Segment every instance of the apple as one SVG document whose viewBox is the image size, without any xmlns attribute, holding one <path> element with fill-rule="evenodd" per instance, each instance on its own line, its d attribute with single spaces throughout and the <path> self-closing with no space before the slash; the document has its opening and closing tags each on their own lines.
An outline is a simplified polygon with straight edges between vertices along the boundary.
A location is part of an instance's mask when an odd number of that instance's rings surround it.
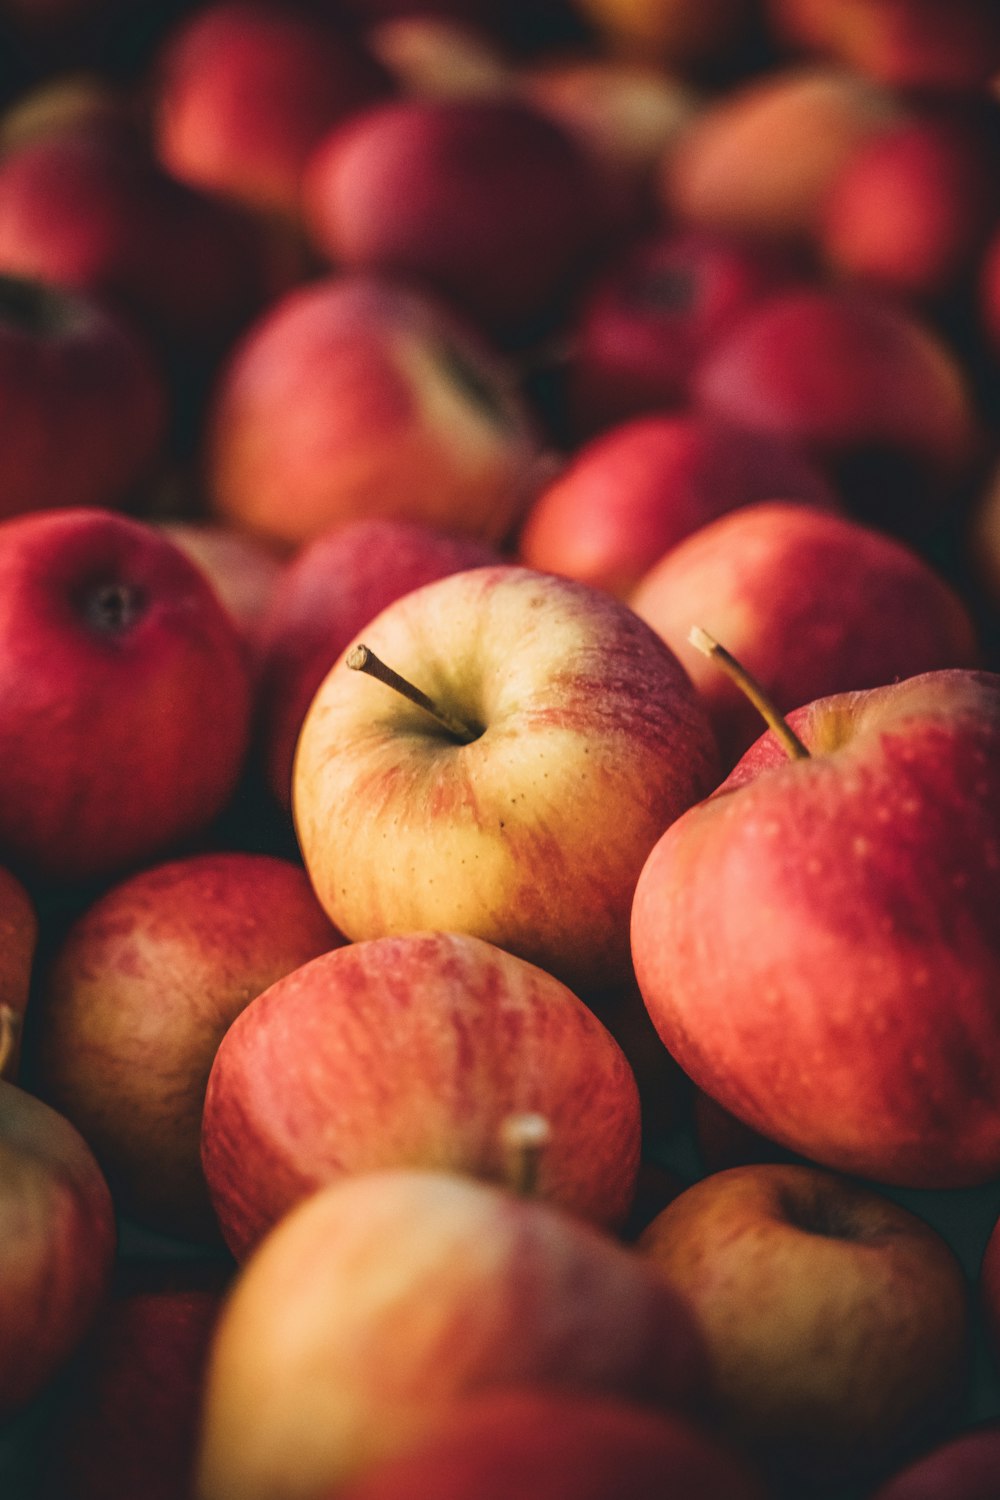
<svg viewBox="0 0 1000 1500">
<path fill-rule="evenodd" d="M 285 571 L 286 561 L 276 550 L 257 538 L 231 528 L 202 521 L 177 519 L 162 523 L 162 529 L 168 538 L 202 569 L 243 636 L 254 665 L 260 649 L 259 636 Z"/>
<path fill-rule="evenodd" d="M 353 940 L 423 929 L 468 932 L 540 965 L 583 995 L 618 984 L 630 975 L 628 913 L 638 872 L 662 829 L 715 784 L 716 750 L 706 717 L 677 659 L 625 605 L 584 585 L 511 565 L 456 573 L 399 598 L 364 628 L 362 646 L 442 709 L 451 727 L 362 671 L 352 671 L 345 652 L 317 692 L 300 735 L 293 776 L 293 812 L 304 861 L 321 903 L 340 930 Z"/>
<path fill-rule="evenodd" d="M 201 1500 L 321 1500 L 432 1430 L 460 1398 L 498 1387 L 535 1385 L 550 1389 L 613 1394 L 662 1408 L 698 1411 L 706 1399 L 707 1367 L 688 1307 L 655 1268 L 596 1228 L 547 1205 L 457 1175 L 414 1170 L 371 1171 L 317 1191 L 287 1214 L 245 1263 L 224 1309 L 210 1355 L 196 1490 Z"/>
<path fill-rule="evenodd" d="M 220 373 L 207 418 L 206 480 L 214 516 L 290 550 L 301 546 L 334 525 L 364 517 L 412 521 L 496 542 L 513 529 L 534 491 L 540 441 L 511 369 L 469 326 L 440 305 L 403 286 L 373 276 L 340 276 L 316 280 L 276 301 L 236 347 Z"/>
<path fill-rule="evenodd" d="M 820 699 L 787 717 L 805 755 L 794 759 L 773 732 L 761 737 L 713 796 L 675 821 L 658 842 L 638 878 L 632 917 L 632 949 L 638 983 L 661 1038 L 694 1082 L 759 1133 L 824 1165 L 903 1186 L 944 1188 L 983 1182 L 1000 1172 L 1000 1104 L 994 1082 L 1000 1062 L 1000 1018 L 995 1004 L 1000 968 L 995 908 L 1000 888 L 1000 675 L 947 669 L 878 688 Z"/>
<path fill-rule="evenodd" d="M 1000 1470 L 1000 1424 L 992 1422 L 973 1427 L 938 1443 L 892 1475 L 873 1492 L 872 1500 L 991 1500 L 995 1494 L 997 1474 Z"/>
<path fill-rule="evenodd" d="M 807 1165 L 762 1164 L 728 1169 L 702 1179 L 675 1198 L 640 1236 L 639 1246 L 692 1307 L 710 1350 L 721 1433 L 779 1475 L 822 1481 L 873 1473 L 953 1416 L 969 1371 L 970 1325 L 967 1290 L 961 1267 L 947 1243 L 921 1219 L 877 1192 Z"/>
<path fill-rule="evenodd" d="M 415 521 L 359 518 L 330 528 L 302 547 L 287 564 L 260 622 L 258 637 L 261 669 L 258 699 L 258 734 L 270 789 L 283 809 L 290 807 L 294 747 L 313 696 L 333 664 L 367 623 L 395 599 L 424 584 L 454 572 L 502 561 L 498 551 L 483 541 L 439 530 Z"/>
<path fill-rule="evenodd" d="M 527 566 L 575 578 L 626 599 L 660 559 L 683 539 L 722 514 L 752 502 L 785 498 L 834 509 L 839 505 L 834 490 L 819 468 L 782 440 L 742 429 L 692 411 L 637 417 L 617 425 L 581 445 L 538 495 L 528 512 L 518 540 L 519 557 Z"/>
<path fill-rule="evenodd" d="M 444 99 L 408 98 L 376 105 L 331 131 L 310 158 L 303 186 L 303 208 L 308 230 L 318 251 L 337 265 L 406 279 L 443 299 L 506 344 L 526 343 L 552 325 L 558 308 L 565 308 L 607 232 L 599 166 L 577 139 L 524 99 L 476 96 Z"/>
<path fill-rule="evenodd" d="M 746 41 L 752 15 L 752 7 L 747 0 L 660 0 L 578 0 L 583 14 L 589 18 L 607 47 L 626 56 L 653 59 L 661 65 L 683 70 L 724 58 Z"/>
<path fill-rule="evenodd" d="M 608 1227 L 622 1224 L 631 1206 L 641 1150 L 639 1095 L 631 1070 L 609 1031 L 574 994 L 545 972 L 477 938 L 432 931 L 357 943 L 308 961 L 271 985 L 234 1020 L 219 1045 L 208 1082 L 201 1133 L 202 1161 L 216 1212 L 229 1248 L 240 1261 L 289 1207 L 319 1187 L 353 1173 L 395 1166 L 423 1166 L 504 1181 L 510 1168 L 503 1124 L 510 1116 L 537 1115 L 547 1124 L 547 1142 L 537 1167 L 536 1195 Z"/>
<path fill-rule="evenodd" d="M 991 237 L 982 259 L 978 280 L 979 323 L 994 353 L 1000 351 L 1000 228 Z"/>
<path fill-rule="evenodd" d="M 579 1500 L 606 1500 L 610 1495 L 628 1496 L 628 1500 L 686 1500 L 764 1500 L 763 1486 L 736 1457 L 690 1422 L 668 1412 L 655 1412 L 612 1396 L 526 1388 L 490 1391 L 458 1401 L 426 1436 L 337 1494 L 344 1500 L 468 1500 Z"/>
<path fill-rule="evenodd" d="M 271 0 L 215 0 L 183 18 L 157 51 L 154 111 L 158 157 L 174 176 L 200 189 L 230 197 L 255 209 L 297 217 L 302 172 L 313 149 L 332 127 L 390 92 L 390 80 L 366 49 L 343 30 Z"/>
<path fill-rule="evenodd" d="M 72 923 L 47 964 L 39 989 L 36 1032 L 36 1073 L 39 1092 L 77 1126 L 97 1155 L 123 1213 L 174 1235 L 202 1238 L 218 1234 L 200 1164 L 200 1131 L 205 1088 L 218 1044 L 245 1006 L 279 978 L 342 942 L 323 914 L 299 865 L 275 856 L 233 852 L 190 856 L 147 868 L 111 887 Z"/>
<path fill-rule="evenodd" d="M 0 388 L 6 393 L 0 437 L 0 517 L 66 506 L 118 505 L 160 456 L 166 434 L 168 407 L 164 377 L 147 349 L 127 323 L 91 298 L 22 278 L 0 275 Z"/>
<path fill-rule="evenodd" d="M 1000 1362 L 1000 1219 L 989 1232 L 984 1250 L 978 1278 L 979 1303 L 983 1315 L 988 1345 L 995 1364 Z"/>
<path fill-rule="evenodd" d="M 226 804 L 237 782 L 248 746 L 250 697 L 247 663 L 236 628 L 199 569 L 151 526 L 108 511 L 76 508 L 8 519 L 0 525 L 0 759 L 5 767 L 0 797 L 0 857 L 15 870 L 67 884 L 105 876 L 153 857 L 203 830 Z"/>
<path fill-rule="evenodd" d="M 400 93 L 409 96 L 438 98 L 507 94 L 513 87 L 513 68 L 501 43 L 482 25 L 466 17 L 420 10 L 412 14 L 391 15 L 375 22 L 365 34 L 365 45 L 393 78 Z"/>
<path fill-rule="evenodd" d="M 4 1329 L 0 1354 L 0 1419 L 7 1418 L 41 1394 L 70 1358 L 93 1323 L 109 1287 L 116 1244 L 116 1229 L 110 1194 L 93 1155 L 76 1130 L 54 1110 L 10 1082 L 0 1081 L 0 1324 Z"/>
<path fill-rule="evenodd" d="M 8 870 L 0 866 L 0 1079 L 14 1079 L 18 1068 L 23 1020 L 28 1003 L 39 930 L 38 916 L 34 902 L 22 883 Z"/>
<path fill-rule="evenodd" d="M 740 689 L 687 640 L 695 619 L 730 650 L 757 680 L 781 713 L 832 693 L 879 686 L 923 671 L 978 665 L 980 655 L 975 628 L 966 604 L 923 558 L 895 538 L 849 518 L 792 502 L 773 501 L 748 505 L 708 523 L 673 547 L 651 568 L 628 597 L 632 608 L 655 629 L 681 660 L 708 710 L 727 766 L 733 764 L 762 732 L 759 712 Z"/>
</svg>

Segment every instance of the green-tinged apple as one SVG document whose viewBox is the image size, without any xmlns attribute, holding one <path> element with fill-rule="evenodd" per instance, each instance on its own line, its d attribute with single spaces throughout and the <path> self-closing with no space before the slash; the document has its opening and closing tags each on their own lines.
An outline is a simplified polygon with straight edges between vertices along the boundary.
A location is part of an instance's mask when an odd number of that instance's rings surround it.
<svg viewBox="0 0 1000 1500">
<path fill-rule="evenodd" d="M 628 607 L 586 585 L 512 566 L 471 570 L 431 583 L 395 601 L 364 629 L 363 640 L 343 654 L 319 688 L 302 729 L 293 775 L 293 811 L 306 867 L 330 919 L 352 940 L 425 929 L 468 932 L 535 962 L 585 995 L 621 982 L 630 974 L 628 914 L 639 869 L 664 828 L 714 785 L 717 749 L 705 715 L 674 655 Z M 433 714 L 347 663 L 373 656 L 430 699 L 453 723 L 447 729 Z"/>
<path fill-rule="evenodd" d="M 34 903 L 22 883 L 9 871 L 0 866 L 0 1079 L 16 1077 L 20 1053 L 20 1042 L 24 1016 L 28 1001 L 39 928 L 38 917 Z"/>
<path fill-rule="evenodd" d="M 609 1226 L 622 1223 L 632 1203 L 640 1152 L 640 1109 L 637 1085 L 620 1047 L 591 1010 L 549 974 L 475 937 L 425 932 L 356 943 L 312 960 L 280 979 L 246 1008 L 223 1037 L 210 1074 L 202 1125 L 202 1158 L 214 1206 L 228 1244 L 240 1260 L 290 1206 L 316 1188 L 359 1170 L 418 1165 L 503 1181 L 508 1173 L 502 1126 L 509 1115 L 536 1114 L 546 1120 L 550 1138 L 539 1165 L 535 1191 L 544 1199 Z"/>
<path fill-rule="evenodd" d="M 920 1218 L 869 1188 L 809 1165 L 762 1164 L 732 1168 L 704 1178 L 674 1199 L 643 1233 L 638 1243 L 695 1311 L 710 1351 L 721 1433 L 774 1472 L 822 1483 L 883 1468 L 956 1411 L 967 1379 L 970 1335 L 968 1291 L 959 1262 L 945 1241 Z"/>
<path fill-rule="evenodd" d="M 581 1392 L 606 1392 L 667 1409 L 702 1410 L 708 1377 L 703 1348 L 687 1306 L 655 1267 L 599 1230 L 548 1205 L 452 1174 L 401 1170 L 365 1173 L 318 1191 L 287 1214 L 247 1261 L 225 1306 L 210 1357 L 196 1492 L 200 1500 L 319 1500 L 431 1430 L 458 1398 L 496 1387 L 532 1385 Z"/>
<path fill-rule="evenodd" d="M 109 1190 L 93 1155 L 74 1127 L 54 1110 L 10 1082 L 0 1082 L 0 1419 L 5 1418 L 37 1397 L 70 1358 L 94 1320 L 110 1284 L 116 1241 L 115 1221 Z"/>
<path fill-rule="evenodd" d="M 200 1237 L 218 1234 L 200 1166 L 199 1147 L 204 1092 L 215 1053 L 228 1027 L 252 999 L 284 975 L 343 941 L 324 915 L 299 864 L 271 856 L 234 852 L 191 856 L 146 869 L 112 887 L 73 923 L 51 958 L 39 986 L 35 1062 L 39 1092 L 81 1130 L 105 1170 L 119 1208 L 133 1218 L 175 1235 Z"/>
<path fill-rule="evenodd" d="M 1000 1172 L 1000 929 L 1000 675 L 955 669 L 927 673 L 887 686 L 820 699 L 788 716 L 799 745 L 786 748 L 774 731 L 759 738 L 714 795 L 669 827 L 648 859 L 637 884 L 632 919 L 633 956 L 640 988 L 661 1038 L 696 1083 L 739 1118 L 769 1138 L 828 1166 L 890 1183 L 920 1187 L 955 1187 L 985 1181 Z"/>
</svg>

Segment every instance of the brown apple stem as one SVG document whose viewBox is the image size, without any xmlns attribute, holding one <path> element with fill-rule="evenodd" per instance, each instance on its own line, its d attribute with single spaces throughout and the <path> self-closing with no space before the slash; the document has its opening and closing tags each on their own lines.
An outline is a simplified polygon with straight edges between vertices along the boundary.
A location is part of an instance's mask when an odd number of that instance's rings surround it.
<svg viewBox="0 0 1000 1500">
<path fill-rule="evenodd" d="M 0 1078 L 7 1077 L 7 1069 L 13 1058 L 21 1030 L 21 1015 L 9 1005 L 4 1003 L 0 1005 Z"/>
<path fill-rule="evenodd" d="M 424 693 L 388 666 L 364 644 L 360 644 L 351 649 L 345 660 L 349 668 L 363 672 L 390 687 L 437 720 L 451 735 L 463 743 L 469 743 L 480 737 L 482 730 L 448 713 L 436 704 Z"/>
<path fill-rule="evenodd" d="M 551 1136 L 550 1124 L 542 1114 L 530 1112 L 509 1115 L 501 1124 L 501 1140 L 506 1159 L 505 1180 L 511 1191 L 522 1197 L 533 1197 L 537 1190 L 542 1156 Z"/>
<path fill-rule="evenodd" d="M 693 626 L 687 639 L 701 652 L 715 661 L 753 704 L 792 759 L 808 759 L 811 753 L 790 726 L 761 686 L 740 662 L 706 631 L 698 626 Z"/>
</svg>

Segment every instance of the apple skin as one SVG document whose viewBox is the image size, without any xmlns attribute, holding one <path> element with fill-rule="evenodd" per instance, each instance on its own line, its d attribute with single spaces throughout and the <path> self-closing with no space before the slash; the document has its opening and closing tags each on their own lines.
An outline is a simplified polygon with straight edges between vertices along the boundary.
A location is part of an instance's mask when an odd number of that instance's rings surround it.
<svg viewBox="0 0 1000 1500">
<path fill-rule="evenodd" d="M 0 1318 L 4 1331 L 0 1365 L 0 1418 L 6 1418 L 39 1395 L 70 1358 L 94 1320 L 109 1287 L 116 1246 L 116 1228 L 109 1190 L 91 1151 L 72 1125 L 47 1105 L 11 1083 L 0 1081 L 0 1290 Z"/>
<path fill-rule="evenodd" d="M 980 326 L 995 353 L 1000 350 L 1000 230 L 990 238 L 982 260 L 978 281 Z"/>
<path fill-rule="evenodd" d="M 825 698 L 788 716 L 812 754 L 794 763 L 770 733 L 758 740 L 714 796 L 679 819 L 661 838 L 639 876 L 632 911 L 632 946 L 638 983 L 661 1038 L 694 1082 L 757 1132 L 822 1164 L 896 1185 L 944 1188 L 986 1181 L 1000 1170 L 1000 1112 L 994 1080 L 1000 1060 L 1000 1021 L 995 1004 L 1000 963 L 994 914 L 1000 877 L 1000 676 L 956 670 L 927 673 L 886 687 Z"/>
<path fill-rule="evenodd" d="M 153 857 L 205 828 L 222 809 L 235 787 L 248 746 L 250 703 L 248 668 L 237 631 L 200 570 L 154 528 L 109 511 L 75 509 L 16 517 L 0 524 L 0 754 L 5 770 L 0 801 L 0 856 L 16 871 L 64 883 L 102 877 Z"/>
<path fill-rule="evenodd" d="M 481 565 L 494 565 L 502 561 L 499 552 L 485 542 L 443 531 L 415 522 L 386 519 L 360 519 L 332 527 L 302 547 L 287 565 L 260 624 L 259 641 L 261 672 L 258 696 L 258 732 L 269 785 L 280 806 L 289 809 L 295 746 L 312 698 L 334 663 L 367 623 L 398 597 L 438 578 Z"/>
<path fill-rule="evenodd" d="M 1000 1220 L 988 1235 L 979 1272 L 979 1299 L 984 1319 L 988 1345 L 995 1363 L 1000 1365 Z"/>
<path fill-rule="evenodd" d="M 605 46 L 620 55 L 654 61 L 663 67 L 685 71 L 725 57 L 738 49 L 747 38 L 753 7 L 744 0 L 702 0 L 701 4 L 686 0 L 580 0 L 580 9 L 596 28 Z"/>
<path fill-rule="evenodd" d="M 445 707 L 484 728 L 469 745 L 455 741 L 424 711 L 339 659 L 313 700 L 300 737 L 293 776 L 293 812 L 303 857 L 321 905 L 352 941 L 426 928 L 468 932 L 540 965 L 585 996 L 629 977 L 628 915 L 636 878 L 651 847 L 670 821 L 713 787 L 718 762 L 713 737 L 686 675 L 652 631 L 621 603 L 583 585 L 513 566 L 470 570 L 425 586 L 399 599 L 363 629 L 364 642 L 381 660 Z"/>
<path fill-rule="evenodd" d="M 230 197 L 254 209 L 297 216 L 303 169 L 313 149 L 333 126 L 390 93 L 390 79 L 361 44 L 309 13 L 299 14 L 269 0 L 215 0 L 184 19 L 159 50 L 156 61 L 155 129 L 159 158 L 174 176 L 200 189 Z"/>
<path fill-rule="evenodd" d="M 299 548 L 334 525 L 363 518 L 404 519 L 496 543 L 515 526 L 534 491 L 540 439 L 510 369 L 469 326 L 440 305 L 400 285 L 372 276 L 338 276 L 315 281 L 276 301 L 236 347 L 220 374 L 209 412 L 205 468 L 214 516 L 289 549 Z"/>
<path fill-rule="evenodd" d="M 668 1412 L 654 1412 L 612 1397 L 531 1389 L 511 1389 L 471 1396 L 457 1403 L 430 1434 L 337 1495 L 342 1500 L 473 1500 L 585 1500 L 606 1500 L 615 1494 L 631 1500 L 678 1500 L 764 1500 L 764 1489 L 738 1459 L 692 1424 Z"/>
<path fill-rule="evenodd" d="M 205 1500 L 318 1500 L 432 1430 L 460 1397 L 493 1388 L 530 1385 L 581 1392 L 607 1392 L 657 1407 L 695 1412 L 704 1408 L 708 1370 L 688 1308 L 659 1273 L 639 1256 L 593 1227 L 546 1205 L 453 1174 L 399 1170 L 365 1173 L 317 1192 L 287 1214 L 244 1265 L 222 1315 L 210 1358 L 196 1493 Z"/>
<path fill-rule="evenodd" d="M 745 506 L 704 526 L 669 551 L 649 571 L 628 598 L 632 608 L 655 629 L 681 660 L 709 712 L 726 766 L 732 766 L 762 732 L 760 712 L 718 666 L 688 642 L 692 623 L 710 631 L 754 676 L 782 713 L 832 693 L 875 687 L 925 671 L 980 665 L 980 651 L 972 618 L 961 597 L 916 552 L 887 534 L 848 518 L 798 504 L 775 501 Z"/>
<path fill-rule="evenodd" d="M 510 1170 L 503 1144 L 503 1123 L 510 1115 L 538 1114 L 548 1122 L 552 1134 L 540 1161 L 537 1196 L 610 1228 L 622 1224 L 631 1205 L 639 1162 L 641 1127 L 638 1089 L 626 1059 L 610 1033 L 582 1002 L 549 974 L 479 939 L 448 933 L 424 933 L 360 942 L 312 960 L 280 979 L 246 1008 L 222 1038 L 209 1078 L 201 1134 L 202 1160 L 216 1213 L 230 1249 L 240 1261 L 290 1207 L 315 1189 L 350 1174 L 402 1165 L 451 1170 L 502 1183 Z"/>
<path fill-rule="evenodd" d="M 937 1445 L 895 1473 L 873 1492 L 871 1500 L 993 1500 L 1000 1470 L 1000 1427 L 995 1422 L 966 1430 Z"/>
<path fill-rule="evenodd" d="M 76 1125 L 98 1156 L 121 1211 L 172 1235 L 214 1239 L 218 1232 L 200 1165 L 200 1130 L 205 1089 L 217 1046 L 243 1007 L 282 976 L 344 941 L 323 915 L 301 867 L 281 858 L 247 853 L 198 854 L 145 869 L 109 889 L 72 924 L 48 963 L 39 988 L 35 1048 L 38 1091 Z"/>
<path fill-rule="evenodd" d="M 522 344 L 548 328 L 568 303 L 610 227 L 602 221 L 605 203 L 599 166 L 581 144 L 549 117 L 519 98 L 403 99 L 370 108 L 326 136 L 311 157 L 303 184 L 303 213 L 315 248 L 337 265 L 402 278 L 438 296 L 505 344 Z"/>
<path fill-rule="evenodd" d="M 34 902 L 22 883 L 8 870 L 0 866 L 0 1010 L 4 1023 L 0 1028 L 0 1079 L 13 1080 L 17 1075 L 23 1019 L 28 1003 L 39 930 L 38 916 Z M 11 1038 L 9 1049 L 4 1057 L 4 1032 L 8 1030 Z"/>
<path fill-rule="evenodd" d="M 255 665 L 259 650 L 259 634 L 285 570 L 285 559 L 273 548 L 253 537 L 230 528 L 203 522 L 177 520 L 163 523 L 162 529 L 166 536 L 202 569 L 243 636 L 252 661 Z"/>
<path fill-rule="evenodd" d="M 876 1192 L 808 1165 L 761 1165 L 731 1168 L 703 1179 L 675 1198 L 642 1234 L 638 1246 L 689 1301 L 711 1352 L 720 1433 L 778 1475 L 823 1480 L 875 1473 L 952 1416 L 968 1379 L 971 1341 L 968 1292 L 961 1268 L 949 1245 L 921 1219 Z"/>
<path fill-rule="evenodd" d="M 375 21 L 365 33 L 365 45 L 393 78 L 398 92 L 404 96 L 438 98 L 508 94 L 513 86 L 512 66 L 500 41 L 468 14 L 462 16 L 419 10 L 413 14 L 390 15 Z"/>
<path fill-rule="evenodd" d="M 669 550 L 717 516 L 758 500 L 793 499 L 831 509 L 840 506 L 834 490 L 819 468 L 785 442 L 689 411 L 632 418 L 579 446 L 563 469 L 543 489 L 530 508 L 518 539 L 519 558 L 529 567 L 575 578 L 625 599 Z"/>
</svg>

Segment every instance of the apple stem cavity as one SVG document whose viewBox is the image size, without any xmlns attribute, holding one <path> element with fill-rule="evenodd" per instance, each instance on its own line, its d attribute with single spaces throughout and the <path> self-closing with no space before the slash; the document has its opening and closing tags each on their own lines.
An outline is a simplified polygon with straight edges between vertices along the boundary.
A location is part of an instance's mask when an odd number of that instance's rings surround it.
<svg viewBox="0 0 1000 1500">
<path fill-rule="evenodd" d="M 708 632 L 698 625 L 689 631 L 688 641 L 705 655 L 713 659 L 740 689 L 759 712 L 772 732 L 781 743 L 791 759 L 810 759 L 810 752 L 779 711 L 761 686 L 740 662 Z"/>
<path fill-rule="evenodd" d="M 505 1179 L 510 1190 L 521 1197 L 534 1197 L 537 1191 L 542 1157 L 551 1137 L 551 1128 L 546 1116 L 533 1112 L 511 1114 L 502 1121 L 500 1134 L 506 1162 Z"/>
<path fill-rule="evenodd" d="M 446 712 L 423 692 L 388 666 L 366 645 L 360 644 L 349 650 L 344 662 L 349 669 L 363 672 L 390 687 L 431 716 L 461 743 L 470 743 L 481 736 L 482 729 Z"/>
<path fill-rule="evenodd" d="M 108 582 L 92 588 L 85 594 L 82 604 L 83 613 L 90 627 L 98 634 L 104 636 L 119 636 L 129 631 L 147 607 L 145 592 L 135 586 L 118 582 Z"/>
<path fill-rule="evenodd" d="M 9 1005 L 4 1003 L 0 1005 L 0 1078 L 7 1078 L 7 1069 L 14 1055 L 21 1029 L 21 1015 Z"/>
</svg>

